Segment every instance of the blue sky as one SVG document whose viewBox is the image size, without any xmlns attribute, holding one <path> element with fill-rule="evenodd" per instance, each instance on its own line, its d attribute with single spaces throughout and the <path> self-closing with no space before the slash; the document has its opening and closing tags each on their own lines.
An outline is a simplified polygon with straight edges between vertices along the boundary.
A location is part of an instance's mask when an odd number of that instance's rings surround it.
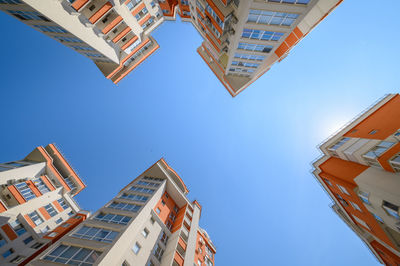
<svg viewBox="0 0 400 266">
<path fill-rule="evenodd" d="M 22 158 L 36 146 L 54 142 L 60 146 L 68 159 L 88 186 L 76 199 L 84 209 L 95 210 L 103 205 L 131 180 L 162 157 L 180 174 L 190 190 L 189 198 L 199 200 L 203 207 L 201 224 L 209 233 L 217 247 L 216 265 L 377 265 L 378 263 L 359 239 L 335 214 L 329 207 L 331 201 L 310 174 L 310 162 L 320 154 L 315 147 L 338 128 L 385 94 L 398 92 L 400 57 L 398 51 L 400 23 L 397 18 L 400 2 L 393 0 L 381 5 L 376 2 L 345 1 L 296 47 L 286 59 L 272 67 L 270 71 L 233 99 L 195 51 L 202 39 L 191 25 L 179 22 L 164 23 L 153 35 L 162 47 L 139 67 L 116 86 L 106 79 L 91 61 L 7 15 L 0 12 L 2 40 L 0 44 L 1 71 L 0 110 L 2 114 L 0 146 L 0 161 L 4 162 Z"/>
</svg>

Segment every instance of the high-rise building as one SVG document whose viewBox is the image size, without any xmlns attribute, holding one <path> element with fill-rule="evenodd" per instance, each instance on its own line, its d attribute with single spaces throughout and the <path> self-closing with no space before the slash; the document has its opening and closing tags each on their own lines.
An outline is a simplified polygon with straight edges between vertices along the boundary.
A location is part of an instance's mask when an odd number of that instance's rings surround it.
<svg viewBox="0 0 400 266">
<path fill-rule="evenodd" d="M 319 146 L 323 155 L 314 162 L 314 175 L 333 200 L 332 208 L 365 243 L 381 263 L 388 265 L 400 265 L 400 215 L 399 211 L 400 201 L 400 94 L 392 94 L 384 97 Z"/>
<path fill-rule="evenodd" d="M 274 63 L 283 60 L 292 48 L 335 8 L 342 0 L 196 0 L 128 0 L 124 1 L 90 0 L 0 0 L 0 9 L 91 59 L 107 78 L 117 83 L 160 47 L 149 34 L 165 20 L 175 20 L 177 12 L 183 21 L 191 22 L 205 40 L 197 51 L 231 95 L 235 96 L 266 72 Z"/>
<path fill-rule="evenodd" d="M 77 174 L 54 144 L 43 147 L 39 146 L 23 159 L 0 164 L 0 265 L 14 265 L 29 261 L 65 234 L 75 227 L 87 217 L 88 212 L 82 210 L 73 198 L 86 186 Z"/>
<path fill-rule="evenodd" d="M 162 158 L 126 186 L 112 199 L 105 205 L 71 231 L 66 234 L 31 261 L 29 265 L 60 265 L 53 262 L 75 265 L 147 265 L 169 265 L 178 266 L 186 265 L 213 266 L 216 249 L 206 231 L 199 226 L 202 207 L 196 200 L 191 202 L 187 197 L 188 189 L 180 177 Z"/>
</svg>

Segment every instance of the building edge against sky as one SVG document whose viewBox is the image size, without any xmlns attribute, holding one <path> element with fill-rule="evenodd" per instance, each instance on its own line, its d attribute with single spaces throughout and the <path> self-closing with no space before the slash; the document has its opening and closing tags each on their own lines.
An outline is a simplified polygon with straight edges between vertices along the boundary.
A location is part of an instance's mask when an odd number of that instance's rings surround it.
<svg viewBox="0 0 400 266">
<path fill-rule="evenodd" d="M 385 96 L 350 122 L 338 132 L 331 136 L 319 146 L 322 154 L 313 164 L 314 168 L 313 174 L 333 201 L 332 208 L 339 216 L 360 238 L 383 265 L 400 265 L 400 215 L 399 211 L 400 201 L 400 94 L 390 94 Z"/>
<path fill-rule="evenodd" d="M 271 68 L 275 62 L 279 62 L 287 56 L 290 50 L 344 0 L 241 0 L 165 0 L 161 1 L 147 0 L 126 0 L 122 1 L 92 0 L 0 0 L 0 9 L 39 31 L 73 49 L 92 60 L 106 77 L 116 83 L 120 81 L 160 47 L 150 33 L 165 21 L 175 20 L 178 13 L 182 21 L 191 22 L 203 38 L 203 42 L 197 51 L 202 58 L 233 97 L 237 95 Z"/>
<path fill-rule="evenodd" d="M 0 265 L 53 265 L 79 263 L 102 265 L 215 265 L 214 261 L 216 249 L 206 231 L 199 226 L 202 207 L 197 201 L 190 202 L 187 197 L 188 189 L 178 174 L 162 158 L 121 190 L 113 199 L 92 215 L 87 211 L 83 211 L 72 198 L 86 186 L 53 143 L 44 147 L 38 147 L 22 160 L 0 164 L 0 180 L 1 184 L 0 199 Z"/>
</svg>

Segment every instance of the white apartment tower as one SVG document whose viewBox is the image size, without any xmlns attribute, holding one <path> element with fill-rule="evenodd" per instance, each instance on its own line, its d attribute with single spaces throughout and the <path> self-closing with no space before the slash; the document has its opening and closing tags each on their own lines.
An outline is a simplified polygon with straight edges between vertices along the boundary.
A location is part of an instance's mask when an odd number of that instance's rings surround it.
<svg viewBox="0 0 400 266">
<path fill-rule="evenodd" d="M 76 226 L 86 218 L 88 213 L 80 210 L 79 206 L 73 198 L 77 194 L 86 186 L 53 143 L 45 147 L 39 146 L 28 155 L 24 159 L 0 164 L 0 265 L 23 265 L 48 247 L 64 234 Z"/>
<path fill-rule="evenodd" d="M 205 40 L 197 51 L 231 95 L 235 96 L 270 69 L 273 64 L 284 59 L 292 48 L 336 7 L 344 0 L 195 0 L 45 0 L 0 0 L 0 9 L 91 59 L 107 78 L 117 83 L 160 47 L 149 34 L 165 20 L 175 20 L 177 12 L 183 21 L 191 22 Z"/>
<path fill-rule="evenodd" d="M 162 158 L 125 187 L 111 200 L 73 230 L 67 233 L 50 247 L 36 257 L 29 265 L 58 265 L 62 264 L 79 265 L 123 265 L 138 266 L 142 265 L 151 266 L 161 265 L 186 266 L 213 266 L 216 249 L 205 230 L 200 228 L 199 223 L 201 212 L 201 205 L 196 201 L 190 202 L 187 197 L 188 189 L 179 176 Z"/>
</svg>

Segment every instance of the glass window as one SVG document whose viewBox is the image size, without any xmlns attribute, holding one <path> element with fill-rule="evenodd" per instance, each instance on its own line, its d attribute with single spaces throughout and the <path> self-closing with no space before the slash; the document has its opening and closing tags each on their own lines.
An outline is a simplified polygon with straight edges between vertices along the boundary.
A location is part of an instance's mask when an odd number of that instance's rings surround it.
<svg viewBox="0 0 400 266">
<path fill-rule="evenodd" d="M 234 57 L 237 58 L 249 60 L 262 61 L 265 59 L 265 56 L 259 55 L 253 55 L 241 53 L 235 53 Z"/>
<path fill-rule="evenodd" d="M 82 248 L 73 246 L 69 246 L 61 244 L 51 252 L 42 259 L 46 260 L 56 262 L 64 264 L 77 265 L 93 265 L 96 261 L 98 257 L 102 254 L 101 252 L 86 248 Z"/>
<path fill-rule="evenodd" d="M 347 137 L 344 137 L 342 138 L 336 143 L 330 147 L 329 146 L 328 150 L 333 151 L 335 151 L 345 143 L 349 140 L 351 139 Z"/>
<path fill-rule="evenodd" d="M 392 167 L 396 172 L 400 172 L 400 154 L 398 154 L 395 156 L 389 161 Z"/>
<path fill-rule="evenodd" d="M 0 0 L 0 4 L 21 4 L 23 3 L 19 0 Z"/>
<path fill-rule="evenodd" d="M 400 219 L 399 212 L 398 214 L 399 208 L 398 206 L 393 204 L 389 202 L 384 200 L 383 202 L 383 206 L 382 206 L 386 211 L 389 215 L 397 219 Z"/>
<path fill-rule="evenodd" d="M 281 3 L 286 4 L 300 4 L 304 5 L 309 3 L 310 0 L 266 0 L 269 2 Z"/>
<path fill-rule="evenodd" d="M 75 237 L 83 239 L 93 240 L 101 242 L 105 242 L 110 243 L 115 239 L 118 234 L 118 232 L 106 229 L 93 227 L 84 226 L 79 229 L 79 230 L 72 234 L 73 237 Z"/>
<path fill-rule="evenodd" d="M 265 53 L 269 53 L 273 48 L 273 46 L 269 45 L 264 45 L 252 44 L 243 42 L 239 42 L 238 49 L 246 50 L 249 51 L 253 51 Z"/>
<path fill-rule="evenodd" d="M 140 181 L 137 182 L 137 185 L 148 186 L 154 187 L 158 187 L 159 185 L 159 183 L 156 183 L 148 182 L 140 180 Z"/>
<path fill-rule="evenodd" d="M 47 204 L 49 205 L 45 205 L 44 207 L 50 216 L 53 217 L 58 214 L 57 213 L 57 212 L 51 204 Z"/>
<path fill-rule="evenodd" d="M 50 229 L 50 227 L 48 226 L 45 227 L 40 230 L 42 233 L 47 233 Z"/>
<path fill-rule="evenodd" d="M 113 202 L 107 207 L 111 208 L 123 210 L 129 211 L 136 212 L 142 207 L 140 206 L 135 204 L 131 204 L 118 202 Z"/>
<path fill-rule="evenodd" d="M 100 213 L 93 219 L 109 223 L 113 223 L 125 225 L 128 224 L 131 219 L 131 217 L 114 214 L 110 214 Z"/>
<path fill-rule="evenodd" d="M 38 211 L 33 211 L 32 213 L 28 214 L 28 215 L 32 221 L 33 221 L 35 225 L 39 225 L 45 221 L 39 216 L 40 215 L 36 212 Z"/>
<path fill-rule="evenodd" d="M 3 253 L 2 254 L 3 258 L 6 258 L 15 252 L 14 251 L 13 249 L 9 249 L 7 250 Z"/>
<path fill-rule="evenodd" d="M 53 26 L 37 25 L 32 25 L 36 28 L 43 32 L 61 33 L 67 33 L 69 32 L 64 29 L 58 26 Z"/>
<path fill-rule="evenodd" d="M 142 234 L 146 239 L 149 233 L 149 230 L 146 228 L 144 228 L 142 232 Z"/>
<path fill-rule="evenodd" d="M 159 244 L 156 244 L 154 249 L 153 254 L 158 260 L 159 261 L 161 261 L 164 251 Z"/>
<path fill-rule="evenodd" d="M 242 34 L 242 38 L 246 38 L 251 39 L 269 41 L 279 41 L 280 39 L 284 34 L 285 33 L 278 32 L 274 32 L 261 30 L 249 29 L 244 28 Z"/>
<path fill-rule="evenodd" d="M 363 202 L 369 205 L 371 205 L 370 201 L 369 200 L 369 193 L 365 192 L 364 192 L 360 190 L 358 193 L 358 195 Z"/>
<path fill-rule="evenodd" d="M 34 237 L 30 236 L 29 237 L 23 240 L 24 244 L 27 244 L 31 242 L 32 240 L 33 242 L 33 238 Z"/>
<path fill-rule="evenodd" d="M 44 194 L 50 191 L 50 190 L 40 177 L 32 179 L 32 181 L 39 190 L 42 193 L 40 194 Z"/>
<path fill-rule="evenodd" d="M 11 226 L 17 235 L 19 236 L 25 233 L 26 231 L 26 230 L 22 224 L 17 220 L 13 221 L 15 222 L 10 223 Z"/>
<path fill-rule="evenodd" d="M 361 212 L 362 212 L 361 208 L 355 203 L 350 201 L 349 201 L 353 208 Z"/>
<path fill-rule="evenodd" d="M 382 141 L 381 143 L 376 146 L 371 150 L 365 154 L 364 153 L 363 157 L 367 157 L 373 159 L 374 159 L 380 156 L 392 146 L 395 144 L 392 142 Z"/>
<path fill-rule="evenodd" d="M 345 187 L 341 186 L 342 185 L 337 185 L 338 187 L 341 191 L 342 192 L 348 195 L 350 195 L 350 194 Z"/>
<path fill-rule="evenodd" d="M 59 223 L 63 222 L 63 219 L 61 217 L 54 222 L 57 224 L 61 224 Z"/>
<path fill-rule="evenodd" d="M 140 192 L 148 194 L 150 194 L 154 193 L 155 190 L 153 189 L 138 187 L 137 186 L 133 186 L 128 190 Z"/>
<path fill-rule="evenodd" d="M 36 196 L 33 192 L 28 186 L 25 181 L 21 183 L 14 184 L 18 191 L 19 191 L 26 201 L 30 200 L 31 199 L 36 198 Z"/>
<path fill-rule="evenodd" d="M 10 261 L 10 263 L 15 263 L 13 264 L 21 263 L 26 257 L 19 255 L 17 256 Z"/>
<path fill-rule="evenodd" d="M 160 236 L 159 240 L 165 245 L 166 245 L 169 237 L 168 238 L 167 234 L 163 231 L 161 235 Z"/>
<path fill-rule="evenodd" d="M 160 214 L 161 211 L 160 208 L 157 208 L 156 211 L 157 214 Z"/>
<path fill-rule="evenodd" d="M 7 244 L 7 242 L 4 237 L 0 234 L 0 247 L 1 247 Z"/>
<path fill-rule="evenodd" d="M 37 12 L 25 11 L 11 10 L 7 10 L 10 14 L 22 20 L 34 20 L 49 21 L 48 19 L 41 14 Z"/>
<path fill-rule="evenodd" d="M 264 10 L 260 10 L 250 9 L 247 22 L 249 22 L 259 24 L 273 25 L 284 26 L 291 26 L 293 22 L 297 19 L 299 15 L 298 14 L 279 12 L 268 11 Z"/>
<path fill-rule="evenodd" d="M 130 200 L 142 202 L 146 202 L 148 198 L 149 197 L 139 195 L 135 195 L 129 194 L 124 193 L 124 194 L 119 197 L 121 198 L 128 199 Z"/>
<path fill-rule="evenodd" d="M 379 216 L 373 213 L 372 214 L 376 220 L 377 220 L 382 223 L 384 223 L 384 220 Z"/>
<path fill-rule="evenodd" d="M 135 254 L 139 254 L 137 253 L 139 252 L 141 247 L 139 243 L 136 242 L 132 249 Z"/>
<path fill-rule="evenodd" d="M 70 206 L 65 202 L 63 198 L 61 198 L 57 200 L 61 207 L 65 210 Z"/>
</svg>

